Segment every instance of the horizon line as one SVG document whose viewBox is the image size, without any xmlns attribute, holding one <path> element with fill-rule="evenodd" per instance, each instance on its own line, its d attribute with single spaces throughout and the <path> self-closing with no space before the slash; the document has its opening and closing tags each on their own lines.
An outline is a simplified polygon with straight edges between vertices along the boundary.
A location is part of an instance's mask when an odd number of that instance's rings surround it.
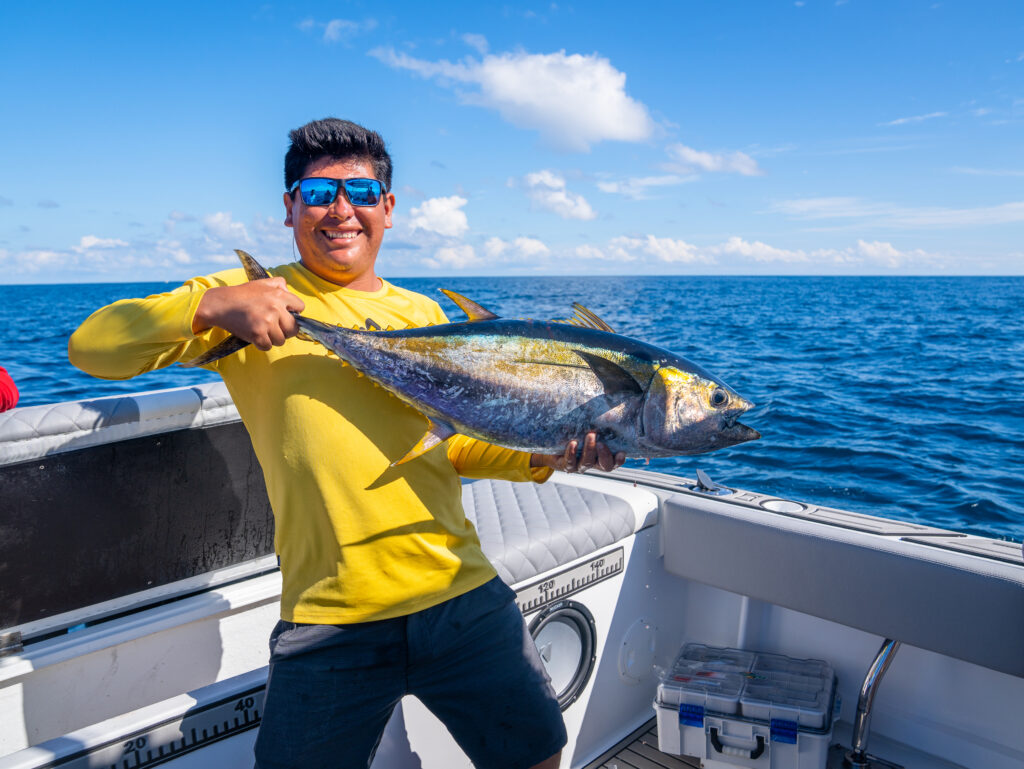
<svg viewBox="0 0 1024 769">
<path fill-rule="evenodd" d="M 452 275 L 434 276 L 428 275 L 380 276 L 386 280 L 446 280 L 512 278 L 523 279 L 588 279 L 687 278 L 725 278 L 748 279 L 781 278 L 789 279 L 812 278 L 833 278 L 852 279 L 875 278 L 949 278 L 953 279 L 972 278 L 990 278 L 995 279 L 1024 278 L 1023 273 L 973 273 L 951 274 L 913 273 L 904 274 L 874 273 L 852 275 L 831 273 L 781 274 L 774 273 L 762 274 L 721 274 L 703 273 L 683 274 L 675 273 L 574 275 L 570 274 L 552 274 L 530 275 L 516 274 L 492 275 Z M 102 285 L 165 284 L 181 285 L 191 278 L 167 280 L 152 279 L 140 280 L 86 280 L 71 282 L 26 283 L 0 281 L 0 286 L 24 287 Z"/>
</svg>

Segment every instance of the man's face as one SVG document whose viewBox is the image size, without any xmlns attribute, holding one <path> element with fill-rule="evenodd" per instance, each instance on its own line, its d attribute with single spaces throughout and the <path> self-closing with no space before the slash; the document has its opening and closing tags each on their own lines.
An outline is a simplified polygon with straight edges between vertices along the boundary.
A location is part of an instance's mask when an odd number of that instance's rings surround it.
<svg viewBox="0 0 1024 769">
<path fill-rule="evenodd" d="M 374 270 L 375 261 L 385 230 L 392 227 L 392 212 L 395 202 L 394 194 L 388 192 L 375 207 L 352 206 L 342 189 L 330 206 L 305 206 L 297 189 L 293 197 L 285 192 L 284 201 L 286 212 L 285 225 L 294 229 L 294 236 L 303 265 L 316 275 L 330 282 L 358 290 L 373 291 L 381 287 Z M 302 177 L 353 178 L 376 178 L 369 158 L 341 160 L 325 157 L 309 163 Z"/>
</svg>

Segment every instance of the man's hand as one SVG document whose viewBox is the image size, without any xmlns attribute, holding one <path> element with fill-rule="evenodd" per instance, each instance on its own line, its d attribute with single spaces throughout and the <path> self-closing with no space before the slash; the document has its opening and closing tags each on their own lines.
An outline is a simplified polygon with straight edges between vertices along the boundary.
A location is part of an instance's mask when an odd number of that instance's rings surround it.
<svg viewBox="0 0 1024 769">
<path fill-rule="evenodd" d="M 595 466 L 604 471 L 608 472 L 622 465 L 627 457 L 622 451 L 613 455 L 606 445 L 597 441 L 595 431 L 587 432 L 584 439 L 582 452 L 577 456 L 579 445 L 577 440 L 570 441 L 563 454 L 554 455 L 536 454 L 531 455 L 531 467 L 538 467 L 545 466 L 570 473 L 583 472 Z"/>
<path fill-rule="evenodd" d="M 204 294 L 197 308 L 192 324 L 193 333 L 199 333 L 211 327 L 219 327 L 253 344 L 259 349 L 264 351 L 283 344 L 289 338 L 296 335 L 299 329 L 291 311 L 300 312 L 304 309 L 303 301 L 287 290 L 284 278 L 276 277 L 250 282 L 236 286 L 216 287 L 208 289 Z"/>
</svg>

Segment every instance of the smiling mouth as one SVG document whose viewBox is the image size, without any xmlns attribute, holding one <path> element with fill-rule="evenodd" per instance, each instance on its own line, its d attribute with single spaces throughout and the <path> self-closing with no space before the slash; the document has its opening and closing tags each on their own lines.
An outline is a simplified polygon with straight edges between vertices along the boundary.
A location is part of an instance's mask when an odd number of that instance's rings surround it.
<svg viewBox="0 0 1024 769">
<path fill-rule="evenodd" d="M 323 231 L 324 235 L 331 240 L 348 240 L 356 238 L 360 234 L 359 231 L 346 231 L 342 232 L 334 231 Z"/>
</svg>

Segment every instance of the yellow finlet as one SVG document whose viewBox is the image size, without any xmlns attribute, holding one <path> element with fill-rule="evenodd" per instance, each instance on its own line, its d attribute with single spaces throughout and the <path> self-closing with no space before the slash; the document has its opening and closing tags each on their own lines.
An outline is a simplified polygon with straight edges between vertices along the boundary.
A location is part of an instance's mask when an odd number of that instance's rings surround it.
<svg viewBox="0 0 1024 769">
<path fill-rule="evenodd" d="M 429 451 L 456 433 L 452 427 L 442 422 L 436 422 L 428 418 L 428 430 L 417 443 L 407 454 L 397 461 L 392 463 L 392 467 L 398 466 L 414 459 Z"/>
<path fill-rule="evenodd" d="M 615 333 L 613 328 L 593 312 L 578 302 L 574 302 L 573 307 L 575 312 L 572 318 L 553 321 L 581 327 L 586 327 L 611 333 Z"/>
</svg>

